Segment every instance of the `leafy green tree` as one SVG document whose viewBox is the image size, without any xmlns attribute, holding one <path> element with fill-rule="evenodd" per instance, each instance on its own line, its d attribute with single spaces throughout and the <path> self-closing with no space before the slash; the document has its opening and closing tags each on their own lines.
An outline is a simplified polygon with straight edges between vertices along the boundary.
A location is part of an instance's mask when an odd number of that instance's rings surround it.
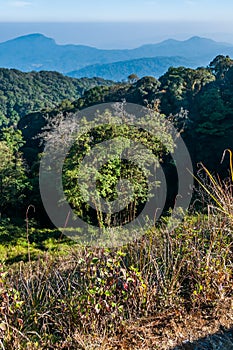
<svg viewBox="0 0 233 350">
<path fill-rule="evenodd" d="M 0 130 L 0 213 L 6 215 L 10 215 L 11 211 L 18 207 L 17 215 L 20 213 L 20 208 L 22 205 L 26 195 L 25 190 L 30 188 L 27 176 L 26 166 L 25 166 L 21 151 L 20 150 L 25 143 L 22 137 L 22 132 L 12 127 L 6 127 Z"/>
<path fill-rule="evenodd" d="M 233 61 L 229 56 L 219 55 L 215 57 L 213 61 L 210 62 L 209 66 L 211 70 L 215 75 L 218 80 L 220 80 L 224 79 L 226 73 L 233 65 Z"/>
<path fill-rule="evenodd" d="M 209 69 L 201 68 L 195 70 L 190 68 L 180 67 L 176 68 L 172 67 L 158 80 L 161 82 L 161 108 L 162 112 L 168 115 L 171 113 L 173 114 L 178 113 L 181 108 L 187 109 L 189 111 L 193 109 L 194 98 L 201 90 L 205 85 L 215 80 L 214 76 Z"/>
<path fill-rule="evenodd" d="M 0 132 L 0 137 L 1 141 L 5 141 L 8 147 L 14 152 L 18 152 L 22 147 L 25 143 L 25 141 L 23 139 L 22 132 L 19 130 L 12 127 L 4 127 Z"/>
<path fill-rule="evenodd" d="M 120 121 L 124 117 L 121 110 L 118 110 L 113 114 L 109 111 L 97 116 L 93 123 L 93 130 L 85 132 L 77 136 L 73 145 L 65 161 L 63 168 L 63 187 L 67 199 L 78 215 L 84 217 L 87 222 L 93 223 L 93 220 L 100 225 L 114 225 L 114 223 L 125 223 L 131 221 L 143 207 L 147 197 L 150 185 L 155 187 L 159 185 L 155 178 L 148 184 L 147 177 L 152 175 L 148 167 L 150 164 L 153 153 L 160 161 L 166 153 L 172 152 L 174 145 L 165 120 L 165 116 L 152 111 L 141 120 L 141 125 L 145 124 L 148 130 L 155 130 L 155 133 L 151 134 L 147 131 L 141 128 L 137 128 L 127 124 L 116 123 L 116 119 Z M 59 145 L 59 140 L 64 140 L 63 133 L 70 135 L 71 130 L 75 130 L 72 124 L 61 121 L 59 127 L 56 127 L 57 137 L 53 136 L 54 140 L 54 154 L 59 154 L 60 147 L 63 147 L 63 141 Z M 102 209 L 101 198 L 105 201 L 107 206 L 111 206 L 113 202 L 119 199 L 120 207 L 122 203 L 123 210 L 119 210 L 114 214 L 103 213 Z M 93 148 L 97 150 L 98 157 L 92 158 L 92 167 L 82 167 L 80 170 L 80 165 L 85 157 Z M 117 140 L 113 145 L 109 144 L 108 150 L 99 148 L 102 142 L 109 142 L 112 140 Z M 86 184 L 92 183 L 96 178 L 96 189 L 94 193 L 90 191 Z M 124 205 L 125 197 L 132 189 L 132 195 L 131 200 Z M 148 155 L 141 146 L 144 145 L 146 149 L 151 151 Z M 85 125 L 85 117 L 80 123 L 79 127 Z M 153 167 L 158 166 L 158 162 L 153 159 Z M 81 190 L 79 183 L 84 181 L 84 185 Z M 50 137 L 50 133 L 44 136 L 48 141 Z M 98 168 L 99 161 L 103 162 L 102 167 Z M 88 201 L 94 204 L 95 210 L 88 203 Z M 120 155 L 124 154 L 123 159 Z"/>
<path fill-rule="evenodd" d="M 27 178 L 22 158 L 20 153 L 15 153 L 12 147 L 8 145 L 6 141 L 0 141 L 0 215 L 9 215 L 10 212 L 17 207 L 18 209 L 18 214 L 20 211 L 20 207 L 25 199 L 25 195 L 24 190 L 28 185 Z"/>
<path fill-rule="evenodd" d="M 69 109 L 74 101 L 81 97 L 87 90 L 96 86 L 112 85 L 113 82 L 104 80 L 100 78 L 87 79 L 87 78 L 78 79 L 66 77 L 59 73 L 55 72 L 45 72 L 47 71 L 25 73 L 14 69 L 8 69 L 0 68 L 0 127 L 5 126 L 16 125 L 21 118 L 29 113 L 41 111 L 48 111 L 56 108 L 65 100 L 62 107 Z"/>
<path fill-rule="evenodd" d="M 221 95 L 221 91 L 215 87 L 211 87 L 213 88 L 208 89 L 199 96 L 198 102 L 199 116 L 198 121 L 198 125 L 196 131 L 202 135 L 204 134 L 208 135 L 223 136 L 226 130 L 226 120 L 232 111 L 229 108 L 229 106 L 225 105 Z"/>
<path fill-rule="evenodd" d="M 224 149 L 228 148 L 232 150 L 233 144 L 232 142 L 233 136 L 232 132 L 233 128 L 233 95 L 232 91 L 233 85 L 233 67 L 225 66 L 225 69 L 221 65 L 225 60 L 224 56 L 219 56 L 214 63 L 218 62 L 220 66 L 216 72 L 216 76 L 217 80 L 206 85 L 197 95 L 194 101 L 196 109 L 196 113 L 193 118 L 192 133 L 193 131 L 193 145 L 195 145 L 196 153 L 196 161 L 198 162 L 202 161 L 210 170 L 218 169 Z M 222 62 L 222 57 L 224 58 Z"/>
</svg>

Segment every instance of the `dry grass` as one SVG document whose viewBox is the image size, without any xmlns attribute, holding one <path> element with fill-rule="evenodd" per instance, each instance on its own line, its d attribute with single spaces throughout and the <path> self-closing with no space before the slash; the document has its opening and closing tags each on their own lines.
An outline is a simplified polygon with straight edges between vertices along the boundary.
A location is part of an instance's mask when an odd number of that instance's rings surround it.
<svg viewBox="0 0 233 350">
<path fill-rule="evenodd" d="M 208 217 L 199 215 L 186 218 L 181 226 L 170 233 L 163 227 L 150 233 L 141 240 L 120 250 L 112 250 L 80 248 L 67 248 L 67 255 L 62 257 L 47 256 L 34 262 L 18 264 L 10 268 L 5 266 L 1 275 L 1 310 L 2 320 L 0 324 L 2 339 L 2 349 L 149 349 L 171 349 L 185 341 L 191 341 L 215 333 L 220 326 L 232 327 L 232 229 L 223 215 Z M 183 343 L 187 347 L 192 345 Z"/>
<path fill-rule="evenodd" d="M 233 333 L 230 329 L 233 325 L 233 299 L 226 299 L 223 303 L 219 304 L 211 313 L 201 310 L 189 313 L 185 310 L 179 309 L 162 313 L 154 317 L 142 319 L 127 325 L 123 331 L 120 337 L 110 340 L 109 346 L 102 349 L 136 350 L 143 349 L 147 350 L 152 349 L 173 350 L 185 349 L 189 350 L 204 349 L 227 350 L 233 348 Z"/>
</svg>

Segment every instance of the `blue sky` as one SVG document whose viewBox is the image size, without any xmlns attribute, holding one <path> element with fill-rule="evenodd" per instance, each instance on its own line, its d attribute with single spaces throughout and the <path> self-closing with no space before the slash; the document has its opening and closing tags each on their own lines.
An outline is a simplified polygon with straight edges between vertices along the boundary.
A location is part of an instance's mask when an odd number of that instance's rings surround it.
<svg viewBox="0 0 233 350">
<path fill-rule="evenodd" d="M 43 0 L 0 0 L 0 21 L 41 21 L 100 21 L 143 21 L 166 20 L 223 20 L 228 21 L 232 20 L 233 14 L 233 0 L 138 0 Z"/>
<path fill-rule="evenodd" d="M 218 41 L 224 41 L 233 43 L 233 0 L 227 0 L 116 0 L 0 0 L 0 41 L 4 41 L 17 36 L 38 32 L 55 39 L 57 43 L 65 43 L 84 44 L 104 48 L 131 48 L 147 43 L 154 43 L 169 38 L 173 38 L 183 40 L 195 35 L 208 37 Z"/>
</svg>

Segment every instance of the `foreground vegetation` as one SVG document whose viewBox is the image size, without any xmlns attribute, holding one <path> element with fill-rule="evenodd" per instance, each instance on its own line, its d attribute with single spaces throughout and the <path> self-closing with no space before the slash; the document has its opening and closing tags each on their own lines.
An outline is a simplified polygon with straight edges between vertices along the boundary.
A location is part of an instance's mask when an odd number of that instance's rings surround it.
<svg viewBox="0 0 233 350">
<path fill-rule="evenodd" d="M 68 106 L 75 100 L 81 97 L 85 91 L 93 87 L 101 85 L 112 85 L 113 81 L 106 81 L 100 78 L 86 79 L 88 78 L 75 79 L 64 76 L 57 72 L 46 71 L 25 73 L 15 69 L 8 69 L 0 68 L 0 127 L 12 125 L 16 125 L 20 118 L 32 112 L 44 110 L 44 112 L 48 111 L 57 107 L 63 102 L 63 106 Z"/>
<path fill-rule="evenodd" d="M 27 256 L 30 261 L 11 264 L 3 264 L 1 268 L 1 321 L 0 326 L 3 349 L 96 349 L 98 342 L 102 342 L 104 337 L 111 337 L 117 340 L 133 322 L 137 322 L 139 329 L 146 320 L 162 320 L 166 323 L 171 314 L 180 321 L 187 316 L 216 317 L 224 304 L 229 306 L 232 296 L 232 221 L 224 215 L 213 213 L 208 215 L 187 216 L 181 226 L 169 233 L 164 222 L 159 228 L 147 233 L 141 240 L 117 250 L 87 248 L 60 242 L 59 254 L 56 254 L 57 249 L 50 238 L 50 247 L 41 247 L 36 252 L 34 244 L 29 242 Z M 27 247 L 27 240 L 21 238 Z M 133 347 L 137 349 L 138 343 Z M 230 309 L 225 311 L 230 313 Z"/>
<path fill-rule="evenodd" d="M 193 327 L 196 331 L 209 321 L 215 326 L 205 328 L 209 333 L 217 325 L 232 327 L 232 273 L 233 269 L 232 254 L 233 213 L 232 200 L 232 157 L 230 157 L 231 178 L 221 182 L 212 176 L 203 165 L 203 170 L 208 176 L 204 183 L 199 179 L 203 193 L 211 194 L 207 214 L 188 215 L 178 227 L 170 231 L 167 227 L 165 217 L 159 226 L 146 233 L 141 239 L 118 249 L 82 247 L 62 237 L 57 237 L 55 231 L 45 232 L 27 228 L 25 237 L 19 234 L 9 237 L 8 241 L 12 240 L 10 246 L 22 242 L 27 246 L 27 261 L 14 264 L 14 259 L 1 266 L 1 344 L 3 349 L 143 349 L 169 349 L 177 343 L 192 340 L 197 336 L 189 327 Z M 233 342 L 228 331 L 226 338 L 217 336 L 214 349 L 231 349 Z M 169 324 L 175 332 L 181 332 L 175 335 L 167 331 Z M 195 344 L 191 347 L 183 347 L 195 350 Z M 35 246 L 36 242 L 40 242 L 40 247 Z M 161 330 L 168 333 L 161 335 Z M 5 238 L 3 244 L 8 245 Z M 222 196 L 218 197 L 220 191 Z"/>
</svg>

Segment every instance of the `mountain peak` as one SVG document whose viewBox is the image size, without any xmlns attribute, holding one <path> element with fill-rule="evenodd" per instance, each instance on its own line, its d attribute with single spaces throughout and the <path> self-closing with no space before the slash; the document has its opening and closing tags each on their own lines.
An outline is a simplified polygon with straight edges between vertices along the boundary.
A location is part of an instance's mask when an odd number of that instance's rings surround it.
<svg viewBox="0 0 233 350">
<path fill-rule="evenodd" d="M 45 42 L 46 43 L 51 43 L 55 44 L 55 40 L 44 35 L 39 33 L 32 33 L 34 34 L 29 34 L 18 37 L 11 40 L 9 40 L 6 42 L 4 43 L 17 42 L 15 41 L 20 42 L 18 41 L 22 42 L 39 43 Z"/>
<path fill-rule="evenodd" d="M 191 37 L 185 41 L 188 42 L 198 42 L 200 41 L 205 42 L 203 41 L 207 42 L 210 42 L 218 44 L 217 43 L 215 40 L 208 38 L 197 36 L 193 36 Z"/>
<path fill-rule="evenodd" d="M 76 71 L 88 66 L 108 64 L 116 62 L 127 61 L 137 59 L 154 58 L 162 56 L 165 57 L 182 57 L 188 60 L 192 66 L 204 66 L 209 64 L 215 56 L 221 54 L 233 56 L 233 45 L 220 43 L 213 40 L 197 36 L 182 41 L 173 39 L 169 39 L 159 43 L 146 45 L 134 49 L 122 50 L 110 50 L 96 49 L 88 46 L 78 45 L 68 45 L 56 44 L 56 41 L 40 33 L 33 33 L 16 38 L 0 44 L 0 66 L 7 68 L 13 68 L 25 71 L 36 70 L 55 70 L 63 73 L 66 72 Z M 153 70 L 151 74 L 147 70 L 147 75 L 153 75 Z M 166 63 L 160 63 L 161 67 Z M 97 75 L 94 70 L 93 75 Z M 163 62 L 167 61 L 163 58 Z"/>
<path fill-rule="evenodd" d="M 39 38 L 49 38 L 44 35 L 40 33 L 30 33 L 32 34 L 28 34 L 23 36 L 18 37 L 18 39 L 23 38 L 36 38 L 34 39 Z"/>
<path fill-rule="evenodd" d="M 206 44 L 215 45 L 220 45 L 224 47 L 232 47 L 232 44 L 225 42 L 221 42 L 214 40 L 210 38 L 201 37 L 197 36 L 194 36 L 185 41 L 187 42 L 197 44 L 198 42 L 202 43 L 201 42 L 205 44 L 206 42 Z"/>
<path fill-rule="evenodd" d="M 212 39 L 203 38 L 199 36 L 193 36 L 188 39 L 186 40 L 189 41 L 193 41 L 206 40 L 210 40 Z"/>
</svg>

